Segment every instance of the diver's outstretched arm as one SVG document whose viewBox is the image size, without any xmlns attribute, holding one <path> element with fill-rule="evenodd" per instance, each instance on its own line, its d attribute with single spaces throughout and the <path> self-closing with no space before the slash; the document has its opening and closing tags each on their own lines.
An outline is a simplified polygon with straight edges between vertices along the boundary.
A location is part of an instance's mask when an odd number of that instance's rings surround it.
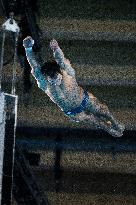
<svg viewBox="0 0 136 205">
<path fill-rule="evenodd" d="M 46 79 L 45 81 L 44 77 L 41 72 L 41 68 L 40 64 L 36 61 L 35 55 L 32 48 L 34 44 L 34 40 L 30 37 L 26 37 L 23 41 L 23 45 L 25 49 L 27 59 L 32 69 L 31 74 L 32 72 L 33 77 L 34 76 L 37 81 L 38 85 L 38 87 L 45 91 L 46 87 Z"/>
<path fill-rule="evenodd" d="M 74 76 L 75 76 L 75 71 L 72 67 L 69 60 L 65 58 L 63 52 L 59 46 L 56 40 L 54 38 L 50 43 L 50 47 L 53 51 L 53 54 L 56 62 L 59 64 L 60 68 L 65 70 L 69 75 Z"/>
</svg>

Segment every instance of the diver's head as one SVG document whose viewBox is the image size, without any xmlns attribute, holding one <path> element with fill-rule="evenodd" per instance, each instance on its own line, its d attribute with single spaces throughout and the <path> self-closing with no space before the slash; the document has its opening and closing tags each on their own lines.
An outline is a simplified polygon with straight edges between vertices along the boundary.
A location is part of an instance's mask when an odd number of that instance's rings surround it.
<svg viewBox="0 0 136 205">
<path fill-rule="evenodd" d="M 41 72 L 44 77 L 52 84 L 60 84 L 62 77 L 62 73 L 60 67 L 56 62 L 57 61 L 48 61 L 46 62 L 45 62 L 43 66 L 41 68 Z"/>
<path fill-rule="evenodd" d="M 58 74 L 62 74 L 61 69 L 60 71 L 60 66 L 55 62 L 57 61 L 48 61 L 44 63 L 44 64 L 41 68 L 42 75 L 45 77 L 49 77 L 48 76 L 51 78 L 56 78 Z"/>
</svg>

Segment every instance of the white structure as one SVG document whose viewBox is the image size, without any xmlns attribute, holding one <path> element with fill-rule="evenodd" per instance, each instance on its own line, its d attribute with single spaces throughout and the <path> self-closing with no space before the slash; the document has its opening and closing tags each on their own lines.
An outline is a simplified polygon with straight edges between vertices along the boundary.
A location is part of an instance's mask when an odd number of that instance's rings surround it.
<svg viewBox="0 0 136 205">
<path fill-rule="evenodd" d="M 8 204 L 12 204 L 12 198 L 13 178 L 13 173 L 14 161 L 15 141 L 15 137 L 17 118 L 17 106 L 18 96 L 5 93 L 1 92 L 0 95 L 0 205 Z"/>
<path fill-rule="evenodd" d="M 3 163 L 4 151 L 4 147 L 5 131 L 5 116 L 4 107 L 5 101 L 5 97 L 4 93 L 0 93 L 0 203 L 1 201 L 2 195 L 1 197 L 2 189 L 2 184 L 3 168 Z"/>
<path fill-rule="evenodd" d="M 2 26 L 4 32 L 3 33 L 3 37 L 2 48 L 0 64 L 0 205 L 11 205 L 12 203 L 12 199 L 13 177 L 14 157 L 15 145 L 15 137 L 17 118 L 17 108 L 18 96 L 15 95 L 15 87 L 16 67 L 17 45 L 18 39 L 18 35 L 20 30 L 17 24 L 13 18 L 8 19 Z M 3 64 L 4 52 L 4 47 L 5 37 L 6 31 L 14 32 L 15 36 L 15 46 L 14 57 L 13 68 L 12 89 L 12 94 L 8 94 L 1 91 L 1 80 Z"/>
<path fill-rule="evenodd" d="M 20 30 L 20 29 L 14 19 L 9 18 L 2 26 L 2 28 L 8 31 L 15 32 L 19 32 Z M 12 20 L 12 24 L 11 22 Z"/>
</svg>

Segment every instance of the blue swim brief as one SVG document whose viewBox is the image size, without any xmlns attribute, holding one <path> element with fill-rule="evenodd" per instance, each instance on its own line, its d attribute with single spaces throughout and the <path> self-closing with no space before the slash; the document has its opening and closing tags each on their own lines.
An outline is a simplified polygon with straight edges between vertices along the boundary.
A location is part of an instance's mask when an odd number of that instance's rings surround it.
<svg viewBox="0 0 136 205">
<path fill-rule="evenodd" d="M 64 111 L 64 114 L 68 116 L 73 116 L 77 114 L 82 112 L 84 110 L 87 105 L 89 99 L 89 95 L 88 95 L 87 91 L 84 90 L 84 97 L 79 107 L 76 108 L 70 111 Z"/>
</svg>

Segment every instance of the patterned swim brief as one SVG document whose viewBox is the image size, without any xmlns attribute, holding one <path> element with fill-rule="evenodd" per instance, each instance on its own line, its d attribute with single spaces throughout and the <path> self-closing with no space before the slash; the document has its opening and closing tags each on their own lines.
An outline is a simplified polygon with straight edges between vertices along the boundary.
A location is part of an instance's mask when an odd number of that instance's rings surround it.
<svg viewBox="0 0 136 205">
<path fill-rule="evenodd" d="M 86 93 L 88 92 L 84 90 L 84 97 L 79 107 L 76 108 L 70 111 L 64 111 L 64 114 L 68 116 L 74 116 L 79 113 L 80 113 L 84 110 L 88 103 L 89 97 L 88 93 Z"/>
</svg>

